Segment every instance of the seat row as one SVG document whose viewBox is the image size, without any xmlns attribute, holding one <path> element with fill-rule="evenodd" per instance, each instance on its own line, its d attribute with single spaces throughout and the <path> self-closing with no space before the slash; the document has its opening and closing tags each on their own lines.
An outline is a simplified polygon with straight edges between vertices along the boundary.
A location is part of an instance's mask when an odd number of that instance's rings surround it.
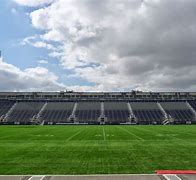
<svg viewBox="0 0 196 180">
<path fill-rule="evenodd" d="M 127 102 L 96 102 L 77 102 L 79 103 L 71 102 L 24 102 L 4 101 L 0 101 L 0 117 L 1 123 L 8 124 L 18 123 L 23 124 L 41 123 L 42 122 L 46 124 L 71 123 L 77 123 L 98 124 L 103 121 L 106 124 L 113 124 L 128 123 L 133 122 L 137 124 L 162 124 L 165 120 L 166 116 L 171 117 L 174 121 L 175 124 L 184 124 L 188 122 L 196 123 L 196 117 L 194 111 L 187 106 L 186 102 L 169 102 L 159 103 L 164 108 L 162 109 L 158 106 L 156 102 L 133 102 L 135 103 L 129 102 L 127 105 Z M 191 101 L 187 103 L 189 103 L 192 108 L 196 110 L 196 101 Z M 13 105 L 15 107 L 12 109 Z"/>
</svg>

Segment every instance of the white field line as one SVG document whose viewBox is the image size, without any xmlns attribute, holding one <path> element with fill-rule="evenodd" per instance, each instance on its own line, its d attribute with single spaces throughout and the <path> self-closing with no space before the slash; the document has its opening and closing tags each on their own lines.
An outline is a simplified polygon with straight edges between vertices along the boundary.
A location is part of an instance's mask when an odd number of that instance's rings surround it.
<svg viewBox="0 0 196 180">
<path fill-rule="evenodd" d="M 45 177 L 46 176 L 41 176 L 43 177 L 39 180 L 43 180 Z"/>
<path fill-rule="evenodd" d="M 85 129 L 82 129 L 80 130 L 71 136 L 66 139 L 66 141 L 69 141 L 70 140 L 76 136 L 84 130 Z"/>
<path fill-rule="evenodd" d="M 147 130 L 142 127 L 136 128 L 138 127 L 132 127 L 138 130 L 140 130 L 150 132 L 152 133 L 150 130 Z M 165 134 L 167 131 L 170 133 L 172 133 L 174 132 L 170 130 L 164 130 L 161 132 Z M 171 137 L 174 139 L 176 139 L 182 141 L 184 140 L 173 136 Z M 161 133 L 156 130 L 155 131 L 157 132 L 153 132 L 153 133 L 157 134 Z M 155 136 L 157 135 L 152 135 Z M 188 134 L 188 133 L 187 132 L 187 134 Z M 169 138 L 169 137 L 168 136 L 168 138 Z M 149 140 L 148 139 L 148 141 L 149 141 Z M 154 141 L 154 140 L 153 139 L 153 141 Z M 159 140 L 158 139 L 158 141 L 159 141 Z"/>
<path fill-rule="evenodd" d="M 140 130 L 150 132 L 152 133 L 150 130 L 147 130 L 142 127 L 136 128 L 138 127 L 132 127 L 138 130 Z M 160 133 L 164 134 L 167 132 L 172 134 L 173 132 L 174 131 L 170 130 L 166 129 L 168 130 L 161 130 L 163 131 Z M 183 139 L 175 137 L 176 136 L 172 136 L 173 139 L 178 139 L 176 140 L 185 141 Z M 158 134 L 161 132 L 158 131 L 156 129 L 154 133 L 153 131 L 153 133 Z M 185 134 L 193 135 L 194 134 L 188 133 Z M 157 135 L 152 135 L 155 136 Z M 148 139 L 148 141 L 149 141 L 149 140 Z M 159 141 L 159 140 L 158 139 L 158 141 Z M 162 141 L 163 141 L 163 140 L 162 139 Z"/>
<path fill-rule="evenodd" d="M 145 141 L 144 139 L 140 137 L 129 131 L 119 126 L 118 125 L 119 128 L 128 133 L 134 136 L 140 140 Z"/>
<path fill-rule="evenodd" d="M 65 175 L 59 174 L 47 174 L 43 175 L 36 175 L 37 176 L 41 177 L 45 176 L 43 177 L 51 176 L 56 177 L 54 176 L 65 177 L 70 177 L 74 176 L 78 177 L 79 176 L 83 177 L 87 176 L 85 177 L 91 176 L 89 177 L 93 176 L 91 177 L 98 176 L 103 177 L 107 176 L 105 177 L 116 176 L 157 176 L 157 174 L 90 174 L 84 175 L 86 174 L 80 174 L 76 175 L 70 174 Z M 35 175 L 27 174 L 25 175 L 0 175 L 0 177 L 20 177 L 35 176 Z M 31 178 L 27 179 L 29 180 Z"/>
<path fill-rule="evenodd" d="M 165 179 L 170 180 L 183 180 L 177 176 L 178 175 L 170 174 L 166 174 L 168 175 L 163 175 Z"/>
<path fill-rule="evenodd" d="M 33 176 L 28 179 L 29 180 L 33 180 L 33 179 L 37 180 L 42 180 L 46 177 L 44 176 Z M 40 178 L 41 179 L 39 179 L 39 178 Z"/>
<path fill-rule="evenodd" d="M 102 130 L 103 128 L 103 136 L 105 142 L 106 139 L 105 130 L 103 126 Z"/>
</svg>

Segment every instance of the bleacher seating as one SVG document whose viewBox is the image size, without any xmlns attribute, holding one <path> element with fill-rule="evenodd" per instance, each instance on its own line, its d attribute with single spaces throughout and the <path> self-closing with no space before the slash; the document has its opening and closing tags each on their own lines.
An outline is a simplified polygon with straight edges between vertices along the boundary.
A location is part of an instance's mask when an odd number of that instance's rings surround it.
<svg viewBox="0 0 196 180">
<path fill-rule="evenodd" d="M 8 101 L 2 100 L 0 102 L 0 118 L 3 114 L 4 116 L 14 104 L 16 102 L 12 101 Z"/>
<path fill-rule="evenodd" d="M 161 106 L 165 109 L 166 113 L 171 116 L 174 120 L 174 123 L 177 124 L 185 124 L 187 122 L 191 122 L 195 121 L 195 118 L 193 113 L 190 109 L 186 104 L 185 102 L 160 102 Z"/>
<path fill-rule="evenodd" d="M 74 104 L 73 102 L 48 102 L 48 103 L 46 107 L 41 116 L 41 118 L 46 124 L 49 123 L 53 122 L 54 123 L 64 123 L 69 122 L 69 118 L 72 112 Z"/>
<path fill-rule="evenodd" d="M 21 124 L 29 124 L 31 123 L 31 119 L 32 119 L 34 115 L 38 114 L 40 110 L 44 103 L 40 102 L 18 102 L 16 106 L 13 110 L 9 116 L 7 120 L 7 122 L 13 123 L 14 122 L 19 122 Z"/>
<path fill-rule="evenodd" d="M 114 124 L 125 123 L 129 121 L 129 119 L 128 119 L 130 114 L 128 108 L 127 103 L 125 102 L 104 102 L 104 112 L 107 119 L 107 124 Z"/>
<path fill-rule="evenodd" d="M 61 124 L 72 123 L 103 124 L 118 124 L 131 123 L 132 118 L 131 114 L 133 111 L 133 118 L 135 118 L 137 124 L 164 124 L 164 121 L 168 119 L 164 115 L 164 110 L 168 118 L 174 119 L 174 124 L 185 124 L 190 123 L 196 124 L 196 118 L 195 114 L 196 108 L 196 100 L 192 100 L 184 101 L 174 101 L 160 100 L 159 102 L 160 106 L 157 105 L 157 101 L 130 101 L 103 101 L 105 102 L 97 101 L 47 101 L 21 101 L 7 100 L 0 100 L 0 124 L 33 124 L 35 118 L 37 124 L 43 122 L 46 124 Z M 102 114 L 104 116 L 104 120 L 102 121 Z M 100 104 L 103 103 L 103 106 Z M 6 113 L 7 115 L 5 119 Z M 34 117 L 38 117 L 37 119 Z"/>
<path fill-rule="evenodd" d="M 192 110 L 186 109 L 182 110 L 176 109 L 178 110 L 166 110 L 167 114 L 171 115 L 171 117 L 173 117 L 175 121 L 175 123 L 180 123 L 184 124 L 188 121 L 192 121 L 190 122 L 194 121 L 194 114 L 190 111 Z"/>
<path fill-rule="evenodd" d="M 153 110 L 148 110 L 143 109 L 139 110 L 134 110 L 134 113 L 140 125 L 141 124 L 161 124 L 163 119 L 163 115 L 160 110 L 155 109 Z"/>
<path fill-rule="evenodd" d="M 139 124 L 161 124 L 164 118 L 163 114 L 157 105 L 156 102 L 130 102 L 130 104 L 132 108 L 134 114 Z"/>
<path fill-rule="evenodd" d="M 193 101 L 188 101 L 188 102 L 196 112 L 196 100 L 191 100 Z"/>
<path fill-rule="evenodd" d="M 100 102 L 79 102 L 77 106 L 77 109 L 75 113 L 76 119 L 78 122 L 83 123 L 88 122 L 86 123 L 93 124 L 98 124 L 99 119 L 100 115 L 100 109 L 101 105 Z"/>
</svg>

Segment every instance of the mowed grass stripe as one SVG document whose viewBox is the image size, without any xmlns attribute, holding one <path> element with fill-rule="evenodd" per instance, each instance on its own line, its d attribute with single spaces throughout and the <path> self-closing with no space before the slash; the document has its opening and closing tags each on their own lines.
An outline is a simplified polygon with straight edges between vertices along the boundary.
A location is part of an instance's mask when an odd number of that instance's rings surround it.
<svg viewBox="0 0 196 180">
<path fill-rule="evenodd" d="M 182 137 L 180 139 L 187 136 L 187 134 L 189 138 L 190 137 L 196 138 L 196 134 L 192 127 L 195 127 L 193 126 L 188 125 L 186 126 L 190 129 L 189 130 L 188 132 L 184 127 L 185 126 L 165 126 L 165 128 L 163 128 L 163 131 L 167 131 L 171 133 L 175 132 L 175 128 L 177 130 L 178 128 L 178 130 L 177 134 Z"/>
<path fill-rule="evenodd" d="M 106 136 L 104 127 L 104 125 L 102 129 L 103 131 L 103 140 L 105 141 L 106 140 Z"/>
<path fill-rule="evenodd" d="M 183 138 L 181 137 L 186 137 L 187 134 L 185 134 L 181 131 L 179 129 L 179 131 L 177 130 L 179 126 L 154 126 L 153 128 L 150 126 L 146 127 L 148 126 L 141 126 L 140 128 L 136 127 L 134 128 L 138 130 L 137 131 L 141 132 L 141 131 L 145 132 L 145 140 L 147 137 L 147 139 L 168 140 L 183 141 Z M 171 127 L 175 127 L 175 130 L 169 129 Z M 161 127 L 163 128 L 160 128 Z"/>
<path fill-rule="evenodd" d="M 1 126 L 4 128 L 0 128 L 1 132 L 0 133 L 3 132 L 6 134 L 9 134 L 9 136 L 3 135 L 5 136 L 2 136 L 0 135 L 0 141 L 5 141 L 3 140 L 10 141 L 20 141 L 24 139 L 25 136 L 25 140 L 37 141 L 42 140 L 47 140 L 45 141 L 52 140 L 56 140 L 54 141 L 61 140 L 65 140 L 70 137 L 73 133 L 79 131 L 77 130 L 82 128 L 81 127 L 75 126 L 66 126 L 66 128 L 62 126 L 58 126 L 58 128 L 54 126 L 12 126 Z"/>
<path fill-rule="evenodd" d="M 84 129 L 80 129 L 79 131 L 73 134 L 73 135 L 66 139 L 66 141 L 69 141 L 78 135 L 83 131 L 84 131 Z"/>
<path fill-rule="evenodd" d="M 118 128 L 119 128 L 131 135 L 142 141 L 143 141 L 145 140 L 132 132 L 124 128 L 122 127 L 124 126 L 118 126 Z"/>
<path fill-rule="evenodd" d="M 182 133 L 179 131 L 180 132 L 176 131 L 168 131 L 166 126 L 126 126 L 125 128 L 128 130 L 132 130 L 132 132 L 136 135 L 140 136 L 141 137 L 145 140 L 150 141 L 157 141 L 161 140 L 168 141 L 175 140 L 180 141 L 184 140 L 179 136 L 179 132 Z M 175 127 L 177 127 L 176 125 Z"/>
<path fill-rule="evenodd" d="M 119 141 L 117 142 L 124 141 L 138 141 L 138 138 L 128 133 L 120 128 L 119 129 L 119 125 L 112 125 L 112 127 L 109 125 L 105 125 L 107 126 L 104 126 L 105 133 L 107 141 Z"/>
<path fill-rule="evenodd" d="M 84 141 L 82 142 L 87 141 L 98 141 L 102 140 L 103 142 L 103 131 L 102 126 L 92 126 L 84 125 L 79 127 L 84 129 L 83 130 L 82 133 L 81 133 L 77 135 L 73 138 L 72 139 L 72 140 L 81 141 L 79 142 Z"/>
<path fill-rule="evenodd" d="M 196 132 L 196 126 L 121 126 L 91 126 L 85 125 L 79 126 L 68 125 L 68 126 L 0 126 L 0 132 L 1 136 L 0 145 L 0 174 L 67 174 L 103 174 L 136 173 L 153 173 L 158 169 L 186 169 L 184 170 L 196 169 L 196 136 L 188 133 L 189 131 Z M 184 141 L 179 141 L 171 137 L 176 135 Z M 6 138 L 6 134 L 11 135 Z M 104 130 L 105 132 L 105 142 L 104 139 Z M 145 140 L 138 139 L 139 137 Z"/>
</svg>

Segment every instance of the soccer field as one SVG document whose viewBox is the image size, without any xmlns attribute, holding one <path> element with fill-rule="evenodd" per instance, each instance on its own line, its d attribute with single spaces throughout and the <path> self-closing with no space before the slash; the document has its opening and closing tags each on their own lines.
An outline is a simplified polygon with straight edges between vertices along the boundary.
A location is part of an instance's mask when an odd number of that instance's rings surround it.
<svg viewBox="0 0 196 180">
<path fill-rule="evenodd" d="M 0 175 L 23 174 L 101 174 L 138 173 L 153 173 L 159 169 L 170 169 L 189 170 L 196 169 L 196 126 L 119 126 L 73 126 L 0 126 Z"/>
</svg>

